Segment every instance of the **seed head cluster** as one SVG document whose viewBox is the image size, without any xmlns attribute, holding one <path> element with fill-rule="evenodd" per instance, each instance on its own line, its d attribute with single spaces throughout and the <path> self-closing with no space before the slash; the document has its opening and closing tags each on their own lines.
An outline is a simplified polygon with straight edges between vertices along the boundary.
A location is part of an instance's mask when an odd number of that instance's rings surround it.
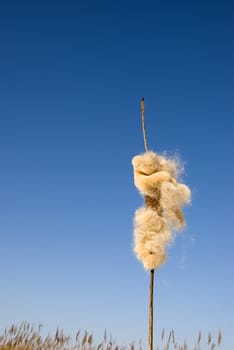
<svg viewBox="0 0 234 350">
<path fill-rule="evenodd" d="M 146 206 L 136 210 L 134 218 L 134 251 L 137 257 L 143 264 L 146 270 L 151 270 L 157 268 L 164 263 L 167 257 L 166 251 L 166 247 L 172 240 L 172 232 L 183 228 L 185 224 L 185 220 L 182 209 L 183 206 L 190 203 L 191 193 L 190 189 L 184 184 L 178 182 L 178 177 L 183 170 L 178 159 L 159 155 L 151 151 L 148 151 L 143 154 L 135 156 L 132 160 L 134 172 L 134 183 L 138 190 L 145 198 Z"/>
</svg>

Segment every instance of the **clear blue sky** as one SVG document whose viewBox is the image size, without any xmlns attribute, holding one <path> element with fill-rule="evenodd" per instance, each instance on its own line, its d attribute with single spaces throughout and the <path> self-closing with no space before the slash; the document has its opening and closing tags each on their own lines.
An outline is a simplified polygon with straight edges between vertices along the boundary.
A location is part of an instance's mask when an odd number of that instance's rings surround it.
<svg viewBox="0 0 234 350">
<path fill-rule="evenodd" d="M 121 344 L 147 337 L 148 303 L 148 275 L 132 253 L 132 220 L 135 209 L 142 205 L 143 200 L 134 188 L 131 159 L 135 155 L 144 151 L 140 120 L 140 100 L 144 95 L 146 107 L 146 126 L 150 148 L 156 151 L 178 152 L 187 165 L 183 179 L 193 190 L 193 202 L 191 207 L 186 209 L 187 227 L 170 249 L 167 263 L 155 275 L 155 333 L 174 328 L 179 342 L 186 338 L 194 342 L 199 330 L 207 335 L 209 330 L 215 334 L 222 328 L 225 350 L 233 350 L 234 298 L 233 270 L 234 266 L 233 182 L 234 176 L 233 153 L 234 149 L 233 126 L 233 6 L 232 1 L 171 1 L 70 1 L 2 1 L 0 7 L 0 233 L 1 240 L 0 265 L 1 282 L 0 305 L 0 327 L 25 320 L 37 324 L 41 322 L 46 330 L 53 331 L 58 325 L 71 333 L 79 328 L 91 331 L 98 340 L 106 328 Z"/>
</svg>

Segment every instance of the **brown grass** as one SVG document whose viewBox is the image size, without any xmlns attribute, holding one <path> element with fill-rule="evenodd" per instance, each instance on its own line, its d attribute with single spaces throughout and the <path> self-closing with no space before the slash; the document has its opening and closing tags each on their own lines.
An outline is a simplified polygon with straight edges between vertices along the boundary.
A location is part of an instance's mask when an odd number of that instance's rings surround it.
<svg viewBox="0 0 234 350">
<path fill-rule="evenodd" d="M 13 325 L 11 327 L 4 329 L 0 336 L 0 350 L 78 350 L 138 350 L 143 350 L 141 343 L 140 341 L 139 344 L 132 343 L 127 346 L 120 346 L 110 338 L 109 340 L 105 331 L 102 342 L 96 345 L 93 342 L 93 336 L 86 331 L 82 335 L 80 331 L 75 334 L 74 339 L 68 336 L 64 335 L 63 330 L 57 329 L 54 335 L 49 335 L 45 337 L 42 337 L 41 332 L 41 325 L 36 327 L 26 322 L 22 322 L 19 326 Z M 222 335 L 220 330 L 217 336 L 214 340 L 210 332 L 204 340 L 200 331 L 194 347 L 190 350 L 212 350 L 221 349 Z M 176 340 L 173 329 L 168 335 L 163 328 L 160 340 L 162 344 L 155 349 L 160 350 L 189 350 L 189 349 L 186 339 L 181 346 Z"/>
</svg>

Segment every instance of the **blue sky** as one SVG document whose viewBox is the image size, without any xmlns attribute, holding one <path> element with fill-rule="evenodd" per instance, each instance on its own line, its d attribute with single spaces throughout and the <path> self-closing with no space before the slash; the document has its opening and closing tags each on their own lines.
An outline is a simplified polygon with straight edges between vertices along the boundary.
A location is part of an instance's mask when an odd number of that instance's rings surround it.
<svg viewBox="0 0 234 350">
<path fill-rule="evenodd" d="M 155 274 L 155 332 L 156 338 L 164 326 L 168 331 L 173 327 L 178 340 L 182 342 L 185 337 L 193 344 L 200 328 L 205 336 L 210 331 L 214 336 L 221 327 L 223 334 L 223 349 L 231 350 L 234 315 L 233 247 L 234 243 L 233 204 L 234 189 L 233 140 L 233 4 L 229 1 L 119 1 L 23 1 L 0 2 L 0 160 L 1 167 L 0 196 L 0 225 L 1 247 L 0 262 L 1 286 L 0 301 L 1 327 L 26 320 L 36 324 L 43 323 L 45 331 L 52 331 L 58 326 L 71 333 L 79 328 L 91 331 L 98 340 L 106 329 L 121 343 L 127 344 L 132 340 L 145 339 L 147 335 L 149 277 L 132 252 L 132 220 L 135 209 L 142 205 L 143 200 L 134 188 L 131 159 L 135 155 L 144 151 L 140 115 L 140 100 L 144 95 L 147 135 L 150 148 L 158 152 L 179 153 L 186 165 L 183 180 L 191 187 L 193 194 L 193 205 L 186 209 L 187 227 L 169 250 L 168 262 Z"/>
</svg>

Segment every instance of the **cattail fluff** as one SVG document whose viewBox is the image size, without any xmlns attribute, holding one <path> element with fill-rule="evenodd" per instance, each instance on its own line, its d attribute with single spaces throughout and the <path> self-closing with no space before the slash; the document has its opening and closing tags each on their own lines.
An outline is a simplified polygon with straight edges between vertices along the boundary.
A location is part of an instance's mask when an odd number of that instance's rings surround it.
<svg viewBox="0 0 234 350">
<path fill-rule="evenodd" d="M 134 183 L 140 193 L 146 197 L 147 206 L 136 210 L 134 218 L 134 251 L 137 257 L 143 264 L 146 270 L 151 270 L 157 268 L 165 262 L 167 256 L 166 251 L 166 246 L 172 241 L 172 231 L 181 229 L 186 224 L 182 210 L 183 205 L 190 203 L 191 192 L 189 188 L 185 185 L 177 182 L 177 178 L 180 171 L 179 161 L 160 156 L 150 150 L 143 154 L 135 156 L 132 160 L 134 172 Z"/>
</svg>

